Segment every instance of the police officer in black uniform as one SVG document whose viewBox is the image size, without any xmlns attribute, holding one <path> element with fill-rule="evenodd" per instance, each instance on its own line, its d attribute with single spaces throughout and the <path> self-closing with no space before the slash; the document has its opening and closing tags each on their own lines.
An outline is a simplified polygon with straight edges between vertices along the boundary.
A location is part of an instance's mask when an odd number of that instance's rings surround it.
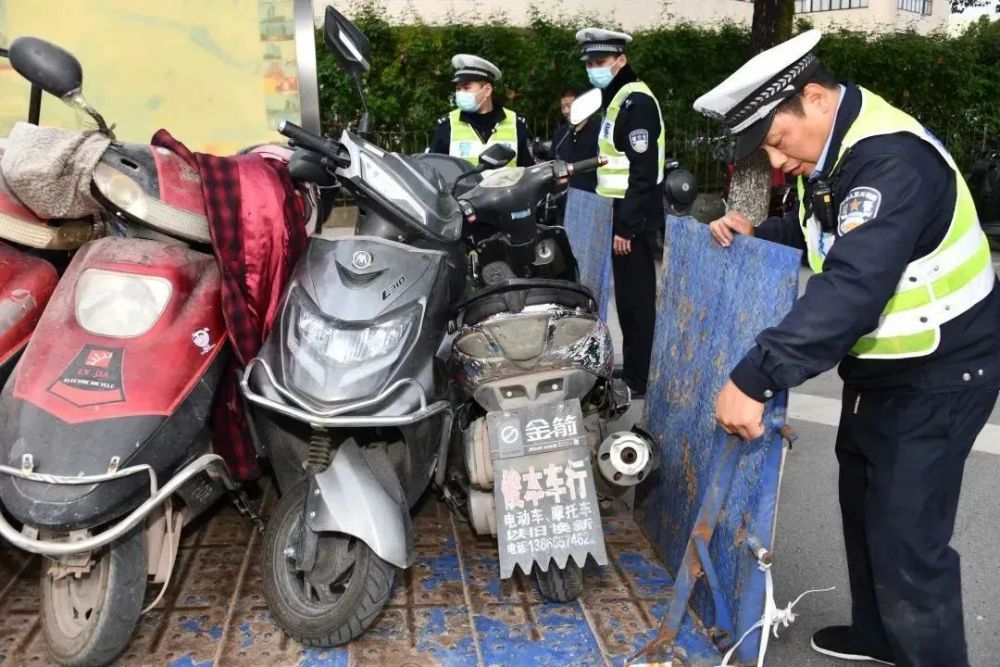
<svg viewBox="0 0 1000 667">
<path fill-rule="evenodd" d="M 799 175 L 803 206 L 782 218 L 771 218 L 756 226 L 736 212 L 710 224 L 712 235 L 726 247 L 736 232 L 805 249 L 816 274 L 790 313 L 778 326 L 765 330 L 734 371 L 717 399 L 716 416 L 726 430 L 751 440 L 763 434 L 762 413 L 767 399 L 837 365 L 844 381 L 842 414 L 835 447 L 840 467 L 839 493 L 852 598 L 851 625 L 828 627 L 814 634 L 812 647 L 834 657 L 922 667 L 967 666 L 958 554 L 950 547 L 965 461 L 997 400 L 1000 377 L 1000 290 L 967 186 L 944 146 L 914 119 L 853 82 L 838 82 L 820 66 L 812 51 L 821 35 L 812 30 L 761 54 L 695 103 L 695 109 L 724 121 L 736 136 L 738 159 L 762 147 L 774 168 Z"/>
<path fill-rule="evenodd" d="M 576 34 L 591 84 L 602 90 L 605 113 L 599 129 L 598 152 L 609 161 L 598 170 L 597 194 L 614 199 L 613 228 L 613 270 L 617 310 L 623 334 L 624 378 L 634 395 L 643 396 L 646 391 L 655 324 L 656 275 L 655 270 L 656 236 L 664 218 L 663 186 L 665 138 L 661 110 L 653 93 L 628 63 L 627 46 L 633 39 L 629 34 L 596 28 L 585 28 Z"/>
<path fill-rule="evenodd" d="M 528 166 L 534 163 L 529 140 L 529 131 L 524 118 L 497 103 L 493 86 L 502 78 L 501 70 L 494 64 L 480 57 L 467 54 L 457 54 L 453 60 L 456 109 L 439 119 L 427 151 L 431 153 L 448 154 L 467 159 L 474 165 L 478 164 L 478 155 L 493 143 L 504 143 L 516 150 L 517 156 L 509 166 Z"/>
</svg>

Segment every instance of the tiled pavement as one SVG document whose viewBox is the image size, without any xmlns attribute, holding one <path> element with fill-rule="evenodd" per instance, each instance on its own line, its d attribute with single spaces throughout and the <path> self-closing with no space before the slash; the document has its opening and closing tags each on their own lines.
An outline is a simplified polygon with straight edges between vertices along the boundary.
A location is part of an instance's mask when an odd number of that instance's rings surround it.
<svg viewBox="0 0 1000 667">
<path fill-rule="evenodd" d="M 544 602 L 527 578 L 499 581 L 495 540 L 475 536 L 467 525 L 454 521 L 444 506 L 432 499 L 422 505 L 415 519 L 418 562 L 398 577 L 395 593 L 382 616 L 358 642 L 333 650 L 306 649 L 287 638 L 272 622 L 261 595 L 259 565 L 260 536 L 252 531 L 247 520 L 225 505 L 186 532 L 171 586 L 159 607 L 142 617 L 137 632 L 119 665 L 204 665 L 390 665 L 412 667 L 427 665 L 621 665 L 625 656 L 647 641 L 670 593 L 671 580 L 631 517 L 621 514 L 604 518 L 610 567 L 587 569 L 585 594 L 577 603 L 561 605 Z M 8 547 L 0 549 L 0 665 L 48 665 L 37 615 L 38 561 Z M 273 499 L 270 490 L 263 493 L 265 514 Z"/>
</svg>

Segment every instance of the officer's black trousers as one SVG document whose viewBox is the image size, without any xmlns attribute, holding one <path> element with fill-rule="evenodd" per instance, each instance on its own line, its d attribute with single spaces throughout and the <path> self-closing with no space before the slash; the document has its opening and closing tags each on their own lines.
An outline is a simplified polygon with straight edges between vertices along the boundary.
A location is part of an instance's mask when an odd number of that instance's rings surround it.
<svg viewBox="0 0 1000 667">
<path fill-rule="evenodd" d="M 623 371 L 625 381 L 634 392 L 646 393 L 655 324 L 655 298 L 656 294 L 655 251 L 656 247 L 654 232 L 639 233 L 632 241 L 630 254 L 624 256 L 614 255 L 612 260 L 617 312 L 623 335 Z"/>
<path fill-rule="evenodd" d="M 965 460 L 997 400 L 997 390 L 981 388 L 944 393 L 859 392 L 846 387 L 835 451 L 840 465 L 839 491 L 852 597 L 853 628 L 874 652 L 894 655 L 896 664 L 917 667 L 952 667 L 968 665 L 963 619 L 959 554 L 948 546 L 953 532 Z"/>
</svg>

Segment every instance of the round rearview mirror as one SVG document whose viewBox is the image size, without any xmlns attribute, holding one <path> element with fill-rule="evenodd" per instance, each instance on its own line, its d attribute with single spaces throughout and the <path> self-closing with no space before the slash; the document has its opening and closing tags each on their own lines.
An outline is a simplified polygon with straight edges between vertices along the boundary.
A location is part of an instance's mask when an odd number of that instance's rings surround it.
<svg viewBox="0 0 1000 667">
<path fill-rule="evenodd" d="M 79 93 L 82 87 L 82 69 L 80 63 L 72 54 L 58 46 L 44 40 L 33 37 L 21 37 L 14 40 L 9 49 L 9 58 L 12 68 L 30 82 L 47 92 L 61 99 L 67 99 Z"/>
</svg>

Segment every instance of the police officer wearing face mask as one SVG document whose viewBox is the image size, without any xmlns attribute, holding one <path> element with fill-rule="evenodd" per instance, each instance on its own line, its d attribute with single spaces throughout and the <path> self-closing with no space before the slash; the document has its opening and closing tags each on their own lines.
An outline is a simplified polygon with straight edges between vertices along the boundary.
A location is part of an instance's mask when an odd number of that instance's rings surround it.
<svg viewBox="0 0 1000 667">
<path fill-rule="evenodd" d="M 624 378 L 634 395 L 645 395 L 655 324 L 656 275 L 655 270 L 656 235 L 664 220 L 663 192 L 665 143 L 662 115 L 658 102 L 649 87 L 641 81 L 628 63 L 627 46 L 633 39 L 629 34 L 588 27 L 576 33 L 591 84 L 602 90 L 605 113 L 599 129 L 599 153 L 609 161 L 598 170 L 597 194 L 614 199 L 613 228 L 613 269 L 617 310 L 623 334 Z"/>
<path fill-rule="evenodd" d="M 460 54 L 453 57 L 456 110 L 438 120 L 428 151 L 432 153 L 447 154 L 465 159 L 474 165 L 478 165 L 480 153 L 493 144 L 506 144 L 517 152 L 517 156 L 508 166 L 527 166 L 534 163 L 529 144 L 529 133 L 525 120 L 513 112 L 494 103 L 494 83 L 501 79 L 501 71 L 491 62 L 473 55 Z"/>
<path fill-rule="evenodd" d="M 711 223 L 710 230 L 720 245 L 729 246 L 735 232 L 805 249 L 815 274 L 789 315 L 778 326 L 762 331 L 717 398 L 716 416 L 723 428 L 748 440 L 761 436 L 764 403 L 773 396 L 837 365 L 844 382 L 842 411 L 835 449 L 840 468 L 839 494 L 852 600 L 851 624 L 826 628 L 813 635 L 812 648 L 828 656 L 912 666 L 967 666 L 958 554 L 950 546 L 966 458 L 995 405 L 1000 383 L 1000 289 L 969 189 L 948 150 L 920 123 L 872 92 L 848 82 L 839 82 L 821 67 L 812 51 L 822 36 L 814 29 L 759 55 L 695 103 L 696 110 L 722 120 L 736 137 L 738 159 L 762 147 L 774 168 L 799 175 L 800 210 L 754 225 L 737 212 Z"/>
</svg>

